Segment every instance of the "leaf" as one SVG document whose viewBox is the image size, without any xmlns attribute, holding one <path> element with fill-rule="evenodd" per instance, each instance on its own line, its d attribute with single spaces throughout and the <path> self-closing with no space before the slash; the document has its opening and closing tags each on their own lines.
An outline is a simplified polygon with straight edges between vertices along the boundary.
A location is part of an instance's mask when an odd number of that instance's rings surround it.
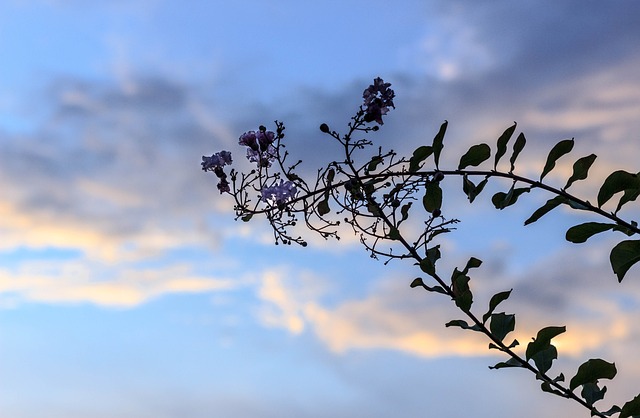
<svg viewBox="0 0 640 418">
<path fill-rule="evenodd" d="M 515 144 L 514 142 L 513 152 L 510 159 L 510 163 L 511 167 L 510 171 L 512 173 L 515 168 L 515 162 L 518 156 L 525 146 L 526 144 L 526 139 L 523 133 L 520 133 L 516 140 Z"/>
<path fill-rule="evenodd" d="M 428 182 L 425 188 L 425 194 L 423 198 L 423 206 L 427 212 L 432 213 L 436 210 L 441 209 L 442 203 L 442 190 L 437 182 Z"/>
<path fill-rule="evenodd" d="M 640 194 L 640 185 L 638 188 L 625 190 L 623 195 L 620 200 L 616 208 L 615 213 L 616 213 L 620 210 L 622 206 L 628 202 L 633 201 L 635 201 Z"/>
<path fill-rule="evenodd" d="M 588 171 L 593 163 L 597 157 L 595 154 L 591 154 L 591 155 L 581 158 L 576 161 L 573 166 L 573 174 L 568 180 L 564 188 L 565 189 L 569 188 L 575 181 L 582 180 L 586 179 L 588 175 Z"/>
<path fill-rule="evenodd" d="M 598 207 L 601 207 L 617 193 L 624 191 L 628 194 L 627 198 L 622 198 L 616 211 L 627 201 L 636 200 L 631 198 L 640 188 L 640 180 L 637 174 L 632 174 L 621 169 L 610 174 L 605 180 L 599 191 L 597 199 L 598 201 Z M 627 200 L 624 203 L 622 200 L 623 199 Z"/>
<path fill-rule="evenodd" d="M 467 178 L 469 177 L 465 173 L 463 176 L 463 191 L 468 197 L 470 203 L 473 203 L 476 197 L 481 193 L 488 181 L 488 179 L 486 178 L 480 182 L 477 186 Z"/>
<path fill-rule="evenodd" d="M 511 314 L 506 314 L 503 312 L 495 314 L 491 315 L 490 329 L 492 334 L 500 341 L 504 339 L 508 333 L 512 332 L 515 328 L 515 315 Z"/>
<path fill-rule="evenodd" d="M 421 286 L 425 286 L 423 280 L 424 279 L 417 277 L 419 278 L 414 279 L 410 285 L 411 288 L 419 287 Z"/>
<path fill-rule="evenodd" d="M 640 240 L 627 240 L 619 242 L 611 251 L 610 256 L 610 262 L 614 272 L 617 276 L 620 283 L 622 281 L 627 271 L 636 263 L 640 260 Z"/>
<path fill-rule="evenodd" d="M 435 286 L 431 287 L 424 284 L 422 278 L 415 278 L 410 285 L 411 288 L 419 287 L 423 287 L 427 291 L 440 293 L 445 295 L 448 293 L 440 286 Z"/>
<path fill-rule="evenodd" d="M 414 151 L 412 156 L 409 161 L 409 172 L 416 172 L 421 168 L 420 163 L 427 159 L 433 152 L 433 146 L 420 146 Z"/>
<path fill-rule="evenodd" d="M 469 166 L 478 166 L 483 162 L 490 158 L 491 152 L 489 145 L 482 143 L 475 145 L 471 146 L 469 150 L 462 156 L 459 163 L 458 170 L 461 170 Z"/>
<path fill-rule="evenodd" d="M 474 257 L 471 257 L 468 261 L 462 273 L 466 275 L 471 268 L 477 268 L 481 266 L 482 262 L 483 261 Z"/>
<path fill-rule="evenodd" d="M 242 215 L 241 220 L 244 222 L 249 222 L 253 216 L 253 214 L 247 214 L 243 216 Z"/>
<path fill-rule="evenodd" d="M 555 394 L 555 395 L 563 397 L 565 396 L 564 393 L 553 388 L 550 383 L 545 381 L 546 382 L 542 382 L 541 387 L 542 391 L 549 393 Z"/>
<path fill-rule="evenodd" d="M 319 215 L 322 216 L 327 214 L 331 211 L 330 210 L 328 202 L 328 199 L 324 199 L 318 203 L 317 210 Z"/>
<path fill-rule="evenodd" d="M 540 181 L 554 168 L 556 163 L 559 158 L 571 151 L 574 145 L 574 139 L 569 139 L 567 140 L 563 140 L 559 142 L 552 148 L 547 157 L 547 159 L 541 175 L 540 177 Z"/>
<path fill-rule="evenodd" d="M 605 416 L 611 416 L 617 413 L 619 413 L 621 412 L 621 408 L 619 406 L 615 405 L 613 405 L 609 410 L 605 411 L 601 411 L 600 413 Z"/>
<path fill-rule="evenodd" d="M 603 399 L 607 391 L 607 387 L 600 388 L 596 383 L 591 382 L 584 384 L 581 393 L 582 398 L 590 405 L 592 405 L 596 402 Z"/>
<path fill-rule="evenodd" d="M 572 227 L 567 230 L 566 235 L 566 240 L 573 243 L 584 243 L 592 236 L 599 233 L 615 228 L 617 226 L 614 224 L 610 224 L 594 222 L 588 222 L 586 223 L 580 224 Z"/>
<path fill-rule="evenodd" d="M 433 277 L 435 277 L 436 272 L 435 269 L 435 265 L 432 261 L 425 257 L 420 262 L 420 267 L 422 271 Z"/>
<path fill-rule="evenodd" d="M 528 193 L 530 191 L 530 187 L 526 187 L 514 189 L 514 184 L 507 193 L 501 192 L 496 193 L 492 198 L 492 202 L 496 208 L 501 210 L 516 203 L 517 200 L 520 195 L 526 192 Z"/>
<path fill-rule="evenodd" d="M 326 177 L 326 181 L 329 186 L 333 181 L 335 177 L 335 170 L 332 168 L 328 170 Z"/>
<path fill-rule="evenodd" d="M 475 324 L 471 327 L 466 321 L 462 320 L 451 320 L 445 324 L 445 327 L 457 326 L 458 327 L 475 331 L 481 331 L 480 327 L 477 327 L 479 326 Z"/>
<path fill-rule="evenodd" d="M 601 359 L 591 359 L 580 365 L 576 374 L 570 381 L 569 389 L 573 391 L 578 387 L 587 383 L 594 383 L 601 379 L 613 379 L 617 373 L 615 363 L 610 363 Z"/>
<path fill-rule="evenodd" d="M 622 408 L 620 414 L 618 418 L 628 418 L 640 416 L 640 394 L 631 400 L 625 403 Z"/>
<path fill-rule="evenodd" d="M 538 352 L 531 357 L 539 371 L 542 373 L 545 373 L 551 368 L 553 360 L 557 359 L 558 353 L 556 347 L 552 345 L 548 345 L 545 349 Z"/>
<path fill-rule="evenodd" d="M 524 367 L 523 365 L 514 358 L 509 358 L 506 362 L 502 362 L 498 363 L 494 366 L 489 366 L 490 369 L 497 369 L 513 367 Z"/>
<path fill-rule="evenodd" d="M 541 207 L 536 210 L 524 223 L 524 225 L 527 225 L 537 221 L 539 219 L 546 214 L 561 204 L 566 202 L 568 200 L 561 196 L 556 196 L 549 200 Z"/>
<path fill-rule="evenodd" d="M 512 290 L 505 291 L 494 294 L 490 300 L 489 305 L 489 309 L 483 316 L 483 325 L 487 321 L 497 306 L 503 301 L 508 299 Z"/>
<path fill-rule="evenodd" d="M 473 300 L 473 296 L 468 284 L 470 279 L 469 277 L 455 269 L 453 274 L 452 281 L 452 285 L 453 295 L 455 303 L 462 311 L 467 312 L 469 311 L 472 305 Z"/>
<path fill-rule="evenodd" d="M 383 163 L 383 158 L 380 156 L 374 156 L 370 161 L 367 167 L 367 172 L 370 172 L 375 171 L 380 163 Z"/>
<path fill-rule="evenodd" d="M 434 156 L 434 160 L 436 168 L 438 168 L 439 160 L 441 152 L 444 146 L 443 143 L 444 136 L 449 122 L 445 120 L 445 122 L 441 126 L 438 132 L 434 138 L 432 147 Z"/>
<path fill-rule="evenodd" d="M 536 338 L 528 344 L 526 351 L 526 359 L 529 360 L 535 355 L 540 352 L 546 349 L 550 346 L 551 339 L 567 331 L 565 326 L 558 327 L 556 326 L 549 326 L 551 327 L 546 327 L 538 331 Z"/>
<path fill-rule="evenodd" d="M 436 245 L 436 246 L 429 248 L 426 253 L 427 259 L 429 260 L 435 265 L 436 261 L 440 259 L 441 255 L 441 253 L 439 249 L 441 245 Z"/>
<path fill-rule="evenodd" d="M 510 127 L 505 130 L 502 135 L 498 138 L 497 143 L 497 150 L 495 155 L 494 164 L 494 170 L 497 170 L 497 165 L 499 161 L 506 152 L 508 142 L 512 136 L 517 125 L 514 121 L 514 124 Z"/>
<path fill-rule="evenodd" d="M 401 207 L 401 213 L 402 217 L 400 221 L 401 222 L 407 219 L 408 217 L 408 212 L 412 204 L 412 202 L 409 202 Z"/>
<path fill-rule="evenodd" d="M 401 235 L 397 227 L 392 227 L 389 229 L 389 233 L 387 234 L 387 238 L 391 240 L 396 240 L 400 239 Z"/>
</svg>

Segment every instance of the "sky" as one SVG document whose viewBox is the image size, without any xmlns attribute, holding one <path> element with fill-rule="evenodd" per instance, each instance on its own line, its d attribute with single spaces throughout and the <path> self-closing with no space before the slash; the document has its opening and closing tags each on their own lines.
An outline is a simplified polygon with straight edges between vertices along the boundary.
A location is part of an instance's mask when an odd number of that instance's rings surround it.
<svg viewBox="0 0 640 418">
<path fill-rule="evenodd" d="M 0 393 L 0 414 L 6 418 L 197 417 L 468 417 L 588 416 L 577 404 L 541 392 L 533 376 L 519 370 L 491 370 L 487 367 L 503 360 L 479 335 L 443 325 L 460 317 L 448 299 L 408 287 L 420 272 L 410 263 L 373 261 L 348 230 L 337 243 L 306 233 L 309 247 L 275 246 L 267 222 L 258 218 L 249 223 L 235 222 L 232 199 L 217 192 L 215 177 L 200 170 L 201 157 L 226 148 L 240 167 L 248 167 L 236 142 L 241 133 L 280 120 L 286 124 L 288 151 L 303 162 L 300 172 L 311 177 L 338 152 L 317 129 L 323 121 L 341 133 L 362 101 L 362 90 L 378 76 L 393 84 L 396 105 L 372 140 L 407 156 L 419 145 L 428 145 L 444 119 L 449 123 L 441 165 L 453 167 L 471 144 L 494 141 L 515 120 L 528 141 L 516 171 L 537 178 L 550 148 L 561 139 L 575 138 L 575 149 L 546 179 L 561 188 L 578 156 L 598 154 L 588 180 L 572 185 L 572 191 L 594 202 L 600 184 L 612 170 L 638 171 L 640 119 L 640 3 L 631 0 L 505 1 L 434 0 L 370 1 L 148 0 L 5 0 L 0 3 Z M 485 261 L 471 276 L 480 315 L 493 293 L 513 288 L 512 297 L 499 308 L 516 315 L 516 336 L 523 346 L 545 325 L 567 325 L 567 333 L 556 339 L 560 355 L 552 370 L 571 378 L 580 363 L 592 357 L 615 361 L 618 371 L 601 406 L 621 404 L 640 393 L 640 326 L 640 268 L 632 268 L 619 285 L 608 263 L 609 250 L 622 236 L 606 233 L 580 245 L 564 243 L 564 232 L 572 225 L 597 218 L 560 209 L 525 228 L 523 221 L 551 196 L 532 192 L 504 212 L 493 209 L 488 190 L 469 206 L 457 178 L 446 178 L 443 215 L 461 220 L 456 230 L 438 240 L 444 252 L 438 268 L 447 273 L 473 256 Z M 638 219 L 637 202 L 621 212 L 624 219 Z M 505 190 L 510 185 L 498 182 L 491 191 Z"/>
</svg>

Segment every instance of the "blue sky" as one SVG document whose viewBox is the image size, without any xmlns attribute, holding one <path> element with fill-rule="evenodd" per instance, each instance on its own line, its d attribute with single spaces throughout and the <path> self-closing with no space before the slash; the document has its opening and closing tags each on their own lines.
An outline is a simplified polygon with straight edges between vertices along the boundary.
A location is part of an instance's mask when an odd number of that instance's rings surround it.
<svg viewBox="0 0 640 418">
<path fill-rule="evenodd" d="M 577 405 L 540 393 L 534 378 L 516 370 L 491 371 L 486 367 L 500 360 L 478 336 L 442 326 L 457 315 L 450 302 L 407 286 L 418 273 L 410 264 L 373 262 L 347 232 L 338 244 L 311 237 L 308 248 L 274 246 L 265 222 L 234 223 L 231 200 L 217 193 L 215 178 L 200 171 L 200 156 L 235 147 L 240 133 L 277 119 L 286 122 L 288 150 L 304 160 L 308 175 L 334 155 L 317 128 L 322 121 L 341 131 L 361 101 L 362 91 L 377 75 L 392 83 L 398 100 L 374 141 L 405 153 L 430 142 L 443 120 L 450 121 L 442 160 L 452 166 L 472 143 L 493 141 L 516 120 L 529 141 L 519 162 L 519 172 L 537 177 L 554 142 L 575 136 L 575 151 L 547 179 L 562 187 L 576 158 L 592 153 L 599 155 L 589 180 L 571 187 L 593 201 L 602 179 L 615 168 L 637 172 L 640 123 L 640 5 L 635 1 L 491 2 L 460 1 L 274 1 L 62 0 L 6 0 L 0 6 L 0 402 L 1 415 L 12 418 L 53 417 L 317 417 L 462 416 L 493 417 L 587 416 Z M 608 265 L 608 251 L 617 236 L 602 236 L 580 246 L 563 243 L 565 229 L 591 217 L 559 211 L 526 228 L 521 223 L 550 196 L 533 193 L 502 213 L 492 209 L 487 191 L 470 207 L 459 189 L 459 179 L 445 179 L 451 190 L 445 201 L 444 213 L 462 220 L 456 232 L 442 238 L 444 272 L 475 256 L 485 261 L 473 278 L 479 304 L 500 290 L 515 289 L 504 309 L 517 314 L 517 339 L 527 342 L 542 326 L 567 324 L 568 333 L 557 340 L 561 357 L 555 368 L 569 377 L 583 360 L 598 356 L 617 363 L 620 375 L 609 385 L 609 402 L 623 402 L 640 393 L 640 366 L 635 359 L 639 348 L 640 273 L 635 267 L 619 285 Z M 637 220 L 637 208 L 622 213 Z"/>
</svg>

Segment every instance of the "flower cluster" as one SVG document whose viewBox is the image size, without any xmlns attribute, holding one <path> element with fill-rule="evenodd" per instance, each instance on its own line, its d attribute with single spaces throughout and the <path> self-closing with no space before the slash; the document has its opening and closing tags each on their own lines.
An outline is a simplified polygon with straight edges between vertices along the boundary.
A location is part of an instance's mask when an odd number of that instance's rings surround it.
<svg viewBox="0 0 640 418">
<path fill-rule="evenodd" d="M 227 151 L 221 151 L 209 156 L 202 156 L 202 162 L 201 164 L 203 171 L 213 171 L 219 179 L 217 187 L 220 193 L 230 192 L 230 185 L 227 179 L 227 176 L 223 169 L 224 165 L 230 165 L 232 161 L 231 153 Z"/>
<path fill-rule="evenodd" d="M 272 162 L 276 157 L 277 151 L 273 144 L 276 138 L 274 131 L 267 131 L 264 126 L 260 126 L 258 131 L 249 131 L 244 133 L 240 136 L 239 143 L 241 145 L 247 146 L 247 157 L 250 162 L 256 162 L 259 167 L 270 167 Z"/>
<path fill-rule="evenodd" d="M 379 77 L 374 79 L 374 83 L 364 90 L 363 95 L 365 110 L 365 121 L 370 122 L 374 121 L 382 126 L 383 122 L 381 117 L 389 112 L 389 107 L 395 108 L 393 101 L 395 94 L 393 90 L 389 88 L 392 84 L 386 83 Z"/>
<path fill-rule="evenodd" d="M 275 203 L 276 206 L 282 206 L 289 200 L 295 198 L 297 190 L 293 182 L 280 180 L 280 183 L 274 185 L 270 187 L 264 187 L 261 191 L 261 200 L 268 203 Z"/>
</svg>

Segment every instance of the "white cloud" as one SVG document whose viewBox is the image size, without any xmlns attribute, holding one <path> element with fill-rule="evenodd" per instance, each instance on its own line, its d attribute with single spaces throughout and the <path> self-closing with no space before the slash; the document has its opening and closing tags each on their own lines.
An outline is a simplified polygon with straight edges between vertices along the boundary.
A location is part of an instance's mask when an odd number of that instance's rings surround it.
<svg viewBox="0 0 640 418">
<path fill-rule="evenodd" d="M 266 303 L 261 310 L 261 319 L 266 326 L 283 328 L 295 335 L 305 331 L 313 334 L 334 353 L 364 350 L 392 350 L 429 358 L 453 356 L 477 356 L 498 355 L 497 351 L 487 350 L 488 341 L 479 333 L 443 326 L 451 319 L 464 318 L 463 314 L 456 311 L 446 297 L 409 288 L 406 283 L 396 278 L 372 283 L 367 294 L 358 298 L 345 298 L 329 305 L 325 300 L 332 293 L 305 290 L 304 282 L 297 281 L 298 275 L 289 271 L 271 271 L 264 275 L 258 296 Z M 478 316 L 483 314 L 491 294 L 513 287 L 512 297 L 495 311 L 516 314 L 516 331 L 507 336 L 506 340 L 518 339 L 522 345 L 515 350 L 523 352 L 528 343 L 542 327 L 566 325 L 568 331 L 554 340 L 562 357 L 579 358 L 588 354 L 611 358 L 623 346 L 630 350 L 638 344 L 632 337 L 638 333 L 635 318 L 640 307 L 636 284 L 624 290 L 612 279 L 604 258 L 581 264 L 557 266 L 558 259 L 565 259 L 568 255 L 556 255 L 518 278 L 510 276 L 508 271 L 492 270 L 490 262 L 487 268 L 478 269 L 472 281 L 476 300 L 474 310 Z"/>
<path fill-rule="evenodd" d="M 176 265 L 154 269 L 124 268 L 114 269 L 96 264 L 79 261 L 68 261 L 64 262 L 31 262 L 22 266 L 16 271 L 0 270 L 0 304 L 8 306 L 29 302 L 57 304 L 78 304 L 89 303 L 110 308 L 131 308 L 167 294 L 196 293 L 207 293 L 230 290 L 239 287 L 238 282 L 231 279 L 200 276 L 191 272 L 189 267 L 182 265 Z"/>
</svg>

